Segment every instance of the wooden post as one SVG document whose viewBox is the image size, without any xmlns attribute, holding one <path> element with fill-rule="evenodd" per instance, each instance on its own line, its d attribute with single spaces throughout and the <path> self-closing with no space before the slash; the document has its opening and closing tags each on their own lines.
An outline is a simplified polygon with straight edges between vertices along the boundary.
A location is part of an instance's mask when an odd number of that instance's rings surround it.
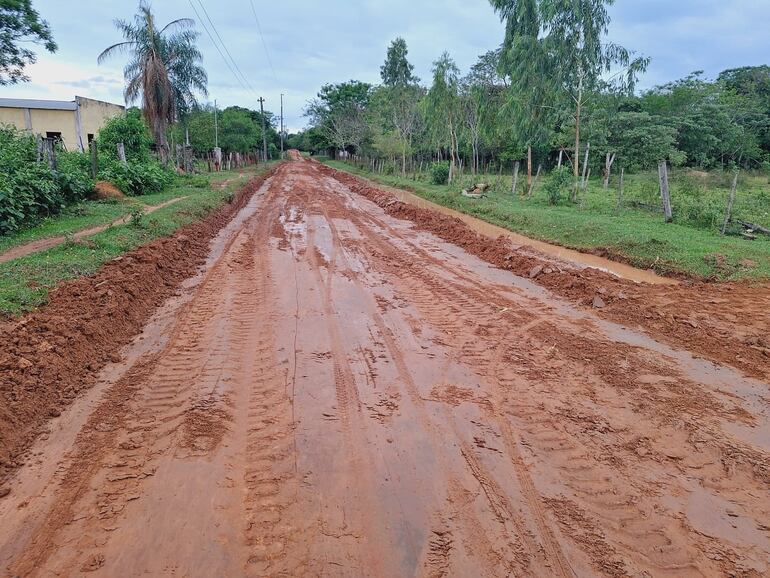
<svg viewBox="0 0 770 578">
<path fill-rule="evenodd" d="M 125 151 L 124 143 L 120 142 L 121 143 L 117 143 L 117 149 L 118 157 L 121 163 L 125 166 L 127 166 L 127 161 Z"/>
<path fill-rule="evenodd" d="M 538 167 L 535 177 L 532 183 L 529 188 L 527 196 L 530 199 L 532 195 L 535 187 L 541 174 L 542 168 L 542 164 L 539 164 Z"/>
<path fill-rule="evenodd" d="M 616 153 L 611 153 L 606 153 L 605 163 L 604 186 L 604 190 L 608 189 L 611 169 L 616 157 Z"/>
<path fill-rule="evenodd" d="M 582 174 L 582 188 L 585 189 L 586 187 L 587 175 L 589 158 L 590 148 L 590 142 L 587 142 Z"/>
<path fill-rule="evenodd" d="M 665 222 L 669 223 L 673 220 L 671 203 L 669 187 L 667 167 L 667 161 L 661 161 L 658 166 L 659 172 L 659 177 L 660 191 L 664 210 Z"/>
<path fill-rule="evenodd" d="M 515 197 L 516 194 L 518 177 L 520 166 L 520 162 L 518 160 L 514 162 L 513 174 L 512 185 L 512 193 Z"/>
<path fill-rule="evenodd" d="M 98 146 L 96 140 L 92 140 L 90 144 L 91 160 L 91 168 L 92 178 L 96 179 L 98 171 L 98 152 L 97 148 Z"/>
<path fill-rule="evenodd" d="M 721 230 L 721 234 L 725 235 L 727 227 L 731 219 L 732 211 L 736 193 L 739 172 L 736 168 L 734 175 L 728 199 L 724 221 Z"/>
</svg>

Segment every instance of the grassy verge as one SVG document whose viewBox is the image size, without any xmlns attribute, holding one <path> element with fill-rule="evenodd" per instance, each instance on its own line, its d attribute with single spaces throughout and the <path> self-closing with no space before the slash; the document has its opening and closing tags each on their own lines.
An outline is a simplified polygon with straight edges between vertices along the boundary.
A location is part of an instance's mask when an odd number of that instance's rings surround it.
<svg viewBox="0 0 770 578">
<path fill-rule="evenodd" d="M 408 190 L 423 198 L 536 239 L 588 252 L 605 252 L 611 257 L 642 268 L 650 268 L 662 274 L 677 274 L 700 278 L 735 279 L 770 279 L 770 237 L 761 237 L 753 241 L 733 236 L 721 236 L 714 230 L 675 223 L 666 224 L 658 214 L 626 208 L 619 212 L 614 210 L 615 196 L 614 191 L 604 191 L 598 183 L 592 184 L 581 205 L 549 205 L 544 193 L 538 191 L 529 199 L 514 198 L 504 186 L 495 187 L 486 198 L 475 200 L 461 196 L 457 187 L 439 186 L 398 176 L 374 174 L 341 161 L 325 160 L 326 164 L 338 169 L 357 174 L 386 185 Z"/>
<path fill-rule="evenodd" d="M 133 249 L 158 237 L 172 234 L 177 229 L 201 218 L 222 204 L 231 195 L 233 190 L 244 183 L 248 177 L 268 170 L 274 163 L 246 172 L 241 176 L 234 172 L 217 174 L 211 177 L 210 186 L 202 188 L 184 184 L 175 185 L 167 192 L 157 195 L 141 197 L 142 201 L 151 204 L 159 204 L 171 198 L 182 197 L 186 198 L 144 217 L 138 222 L 114 226 L 100 233 L 77 242 L 68 242 L 54 248 L 14 260 L 0 265 L 0 314 L 15 315 L 31 310 L 46 301 L 48 291 L 61 281 L 93 273 L 105 262 Z M 78 221 L 64 217 L 63 224 L 46 223 L 47 231 L 57 230 L 59 235 L 66 231 L 63 227 L 78 223 L 78 230 L 109 222 L 130 212 L 129 205 L 123 213 L 110 213 L 96 209 L 93 219 L 100 218 L 105 220 Z M 91 203 L 96 206 L 105 203 Z"/>
<path fill-rule="evenodd" d="M 136 203 L 152 206 L 161 204 L 173 198 L 186 195 L 190 186 L 174 186 L 165 192 L 135 197 L 128 197 L 122 201 L 114 200 L 100 201 L 84 200 L 67 207 L 59 214 L 46 219 L 37 224 L 10 235 L 0 237 L 0 253 L 17 246 L 41 239 L 64 236 L 75 232 L 110 223 L 130 214 Z M 213 186 L 228 180 L 239 178 L 239 173 L 234 171 L 204 175 Z"/>
</svg>

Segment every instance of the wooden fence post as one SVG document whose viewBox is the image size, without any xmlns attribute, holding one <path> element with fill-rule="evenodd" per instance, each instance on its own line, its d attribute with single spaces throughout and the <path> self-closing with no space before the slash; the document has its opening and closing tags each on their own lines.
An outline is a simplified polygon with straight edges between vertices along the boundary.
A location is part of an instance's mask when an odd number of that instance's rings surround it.
<svg viewBox="0 0 770 578">
<path fill-rule="evenodd" d="M 658 167 L 659 173 L 659 179 L 661 198 L 662 198 L 665 222 L 669 223 L 673 220 L 671 203 L 669 187 L 667 167 L 667 163 L 665 160 L 660 162 Z"/>
<path fill-rule="evenodd" d="M 735 198 L 737 186 L 739 172 L 736 168 L 734 175 L 728 199 L 724 221 L 721 230 L 721 234 L 725 235 L 727 227 L 731 219 L 733 206 Z"/>
<path fill-rule="evenodd" d="M 124 143 L 120 142 L 118 143 L 117 144 L 117 151 L 119 159 L 123 166 L 127 166 L 127 161 L 125 151 Z"/>
<path fill-rule="evenodd" d="M 90 144 L 91 154 L 91 166 L 92 178 L 96 179 L 98 172 L 98 146 L 96 140 L 92 140 Z"/>
<path fill-rule="evenodd" d="M 516 160 L 514 163 L 513 171 L 512 186 L 512 195 L 514 196 L 516 195 L 518 178 L 520 166 L 520 161 Z"/>
<path fill-rule="evenodd" d="M 542 164 L 539 164 L 537 170 L 536 174 L 529 188 L 527 196 L 529 198 L 531 198 L 535 187 L 536 186 L 542 171 Z"/>
</svg>

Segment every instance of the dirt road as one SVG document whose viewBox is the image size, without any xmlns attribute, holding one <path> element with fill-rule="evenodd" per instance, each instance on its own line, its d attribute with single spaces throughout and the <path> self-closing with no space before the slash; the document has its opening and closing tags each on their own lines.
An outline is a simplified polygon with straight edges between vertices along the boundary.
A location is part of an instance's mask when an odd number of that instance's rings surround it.
<svg viewBox="0 0 770 578">
<path fill-rule="evenodd" d="M 769 414 L 767 385 L 596 315 L 387 213 L 308 161 L 283 164 L 215 240 L 204 270 L 159 310 L 119 361 L 104 368 L 98 383 L 57 418 L 10 482 L 11 493 L 0 501 L 0 565 L 8 575 L 183 576 L 761 576 L 770 572 Z"/>
</svg>

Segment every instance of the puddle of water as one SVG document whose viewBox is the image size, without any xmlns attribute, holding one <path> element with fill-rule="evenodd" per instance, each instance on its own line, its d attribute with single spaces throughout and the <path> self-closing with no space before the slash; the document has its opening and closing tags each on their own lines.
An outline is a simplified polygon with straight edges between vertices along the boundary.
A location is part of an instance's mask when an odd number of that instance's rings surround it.
<svg viewBox="0 0 770 578">
<path fill-rule="evenodd" d="M 387 187 L 400 201 L 422 208 L 429 209 L 460 219 L 474 231 L 489 238 L 496 238 L 503 236 L 511 240 L 515 244 L 528 246 L 546 255 L 583 267 L 595 268 L 622 278 L 642 283 L 665 285 L 676 285 L 678 281 L 658 275 L 650 271 L 640 269 L 621 263 L 530 238 L 471 216 L 429 201 L 407 191 Z M 383 186 L 376 184 L 379 188 Z"/>
</svg>

